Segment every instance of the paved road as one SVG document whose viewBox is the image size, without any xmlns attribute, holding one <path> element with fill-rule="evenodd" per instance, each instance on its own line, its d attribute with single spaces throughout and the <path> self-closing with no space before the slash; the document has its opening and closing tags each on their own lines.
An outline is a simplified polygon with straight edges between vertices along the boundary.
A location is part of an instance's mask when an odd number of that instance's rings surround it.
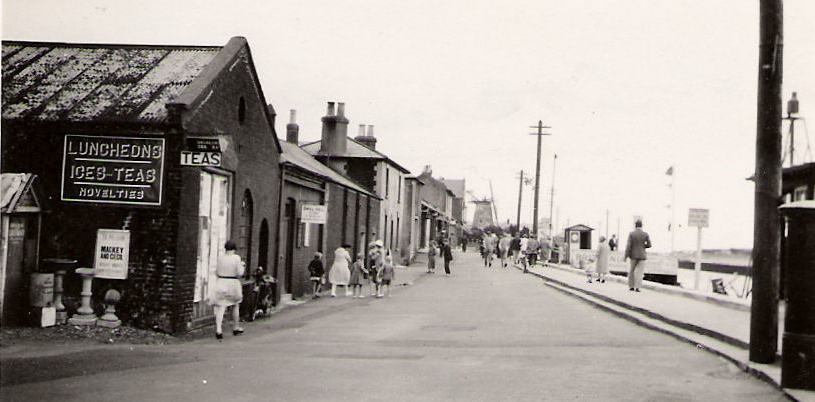
<svg viewBox="0 0 815 402">
<path fill-rule="evenodd" d="M 210 339 L 179 345 L 139 347 L 113 347 L 94 351 L 93 355 L 43 356 L 39 369 L 55 372 L 50 380 L 6 386 L 1 390 L 3 401 L 96 400 L 137 401 L 379 401 L 564 401 L 568 400 L 607 401 L 786 401 L 781 392 L 743 372 L 722 359 L 666 335 L 641 328 L 543 285 L 541 281 L 510 268 L 484 269 L 475 253 L 468 253 L 455 260 L 452 278 L 439 273 L 420 277 L 413 286 L 396 288 L 389 299 L 326 298 L 283 311 L 271 319 L 253 323 L 242 337 L 225 336 L 223 343 Z"/>
</svg>

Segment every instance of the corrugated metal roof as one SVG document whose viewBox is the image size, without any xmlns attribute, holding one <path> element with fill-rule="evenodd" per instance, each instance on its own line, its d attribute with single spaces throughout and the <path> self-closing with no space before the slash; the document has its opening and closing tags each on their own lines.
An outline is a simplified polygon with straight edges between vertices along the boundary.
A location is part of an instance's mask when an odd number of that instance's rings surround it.
<svg viewBox="0 0 815 402">
<path fill-rule="evenodd" d="M 404 173 L 409 173 L 409 171 L 378 151 L 371 149 L 355 140 L 353 138 L 347 137 L 346 153 L 342 155 L 329 155 L 332 156 L 338 156 L 352 158 L 363 158 L 385 160 Z M 316 141 L 314 142 L 305 144 L 300 147 L 305 150 L 305 151 L 312 155 L 321 155 L 320 151 L 321 141 Z"/>
<path fill-rule="evenodd" d="M 104 121 L 154 123 L 166 122 L 167 116 L 166 104 L 179 95 L 213 59 L 222 47 L 139 46 L 123 45 L 91 45 L 56 43 L 2 42 L 2 118 L 15 119 L 86 121 Z"/>
<path fill-rule="evenodd" d="M 370 196 L 378 198 L 370 191 L 346 177 L 316 160 L 308 153 L 296 145 L 285 141 L 280 141 L 282 151 L 281 158 L 281 162 L 287 162 L 325 178 L 333 182 Z"/>
</svg>

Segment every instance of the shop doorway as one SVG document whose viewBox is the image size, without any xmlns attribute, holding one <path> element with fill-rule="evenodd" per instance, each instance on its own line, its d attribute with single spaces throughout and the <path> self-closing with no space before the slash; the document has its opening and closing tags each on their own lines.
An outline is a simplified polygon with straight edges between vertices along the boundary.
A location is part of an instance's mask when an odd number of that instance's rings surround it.
<svg viewBox="0 0 815 402">
<path fill-rule="evenodd" d="M 202 170 L 200 178 L 199 215 L 199 243 L 198 250 L 193 312 L 193 320 L 209 317 L 213 314 L 212 308 L 206 303 L 210 290 L 210 284 L 214 283 L 216 266 L 218 257 L 224 253 L 224 245 L 229 236 L 230 214 L 230 180 L 228 176 Z"/>
</svg>

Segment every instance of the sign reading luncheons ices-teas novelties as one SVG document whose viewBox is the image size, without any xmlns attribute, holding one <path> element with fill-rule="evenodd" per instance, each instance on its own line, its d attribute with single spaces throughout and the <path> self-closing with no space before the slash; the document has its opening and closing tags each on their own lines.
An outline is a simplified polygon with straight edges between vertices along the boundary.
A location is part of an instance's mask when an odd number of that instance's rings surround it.
<svg viewBox="0 0 815 402">
<path fill-rule="evenodd" d="M 162 201 L 162 184 L 165 153 L 165 142 L 163 138 L 109 137 L 69 134 L 65 136 L 62 179 L 61 199 L 65 201 L 158 206 Z"/>
</svg>

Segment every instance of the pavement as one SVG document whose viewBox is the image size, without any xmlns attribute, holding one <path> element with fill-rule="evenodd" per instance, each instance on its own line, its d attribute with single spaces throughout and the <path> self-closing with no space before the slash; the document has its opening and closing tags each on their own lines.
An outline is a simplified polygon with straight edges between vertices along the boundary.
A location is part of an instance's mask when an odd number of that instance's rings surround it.
<svg viewBox="0 0 815 402">
<path fill-rule="evenodd" d="M 810 402 L 815 400 L 815 391 L 781 388 L 781 376 L 780 355 L 783 330 L 783 308 L 780 309 L 778 358 L 775 364 L 761 364 L 749 361 L 750 313 L 750 303 L 721 296 L 702 293 L 677 287 L 644 281 L 640 293 L 628 291 L 627 278 L 608 274 L 605 283 L 588 282 L 585 271 L 561 264 L 552 264 L 548 266 L 536 265 L 529 268 L 529 274 L 543 280 L 545 284 L 638 324 L 673 336 L 696 345 L 728 360 L 743 370 L 776 386 L 793 400 Z"/>
</svg>

